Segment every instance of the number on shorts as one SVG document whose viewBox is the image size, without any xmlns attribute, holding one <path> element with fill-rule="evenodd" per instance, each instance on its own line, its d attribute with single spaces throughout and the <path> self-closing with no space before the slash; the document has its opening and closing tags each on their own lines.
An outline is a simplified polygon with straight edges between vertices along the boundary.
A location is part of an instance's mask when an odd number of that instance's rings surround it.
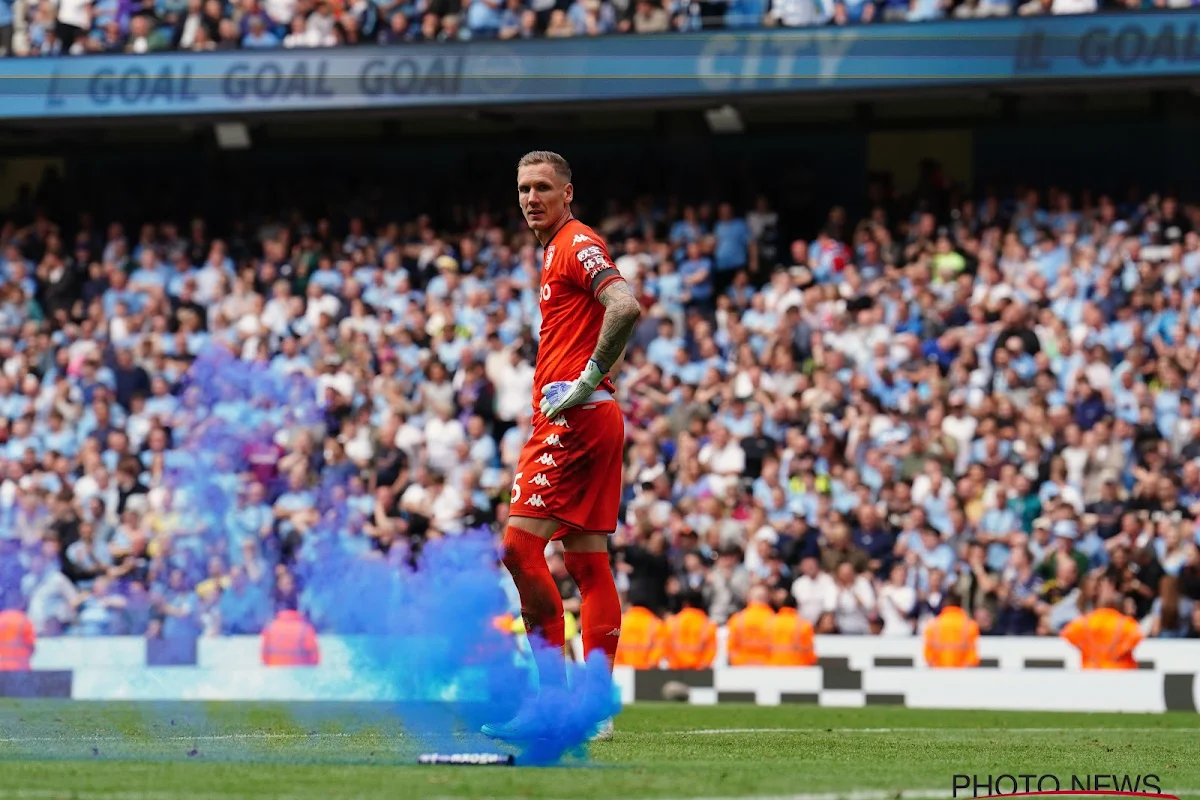
<svg viewBox="0 0 1200 800">
<path fill-rule="evenodd" d="M 520 490 L 519 481 L 524 473 L 517 472 L 515 476 L 511 494 L 510 505 L 515 505 L 519 500 L 521 495 Z"/>
</svg>

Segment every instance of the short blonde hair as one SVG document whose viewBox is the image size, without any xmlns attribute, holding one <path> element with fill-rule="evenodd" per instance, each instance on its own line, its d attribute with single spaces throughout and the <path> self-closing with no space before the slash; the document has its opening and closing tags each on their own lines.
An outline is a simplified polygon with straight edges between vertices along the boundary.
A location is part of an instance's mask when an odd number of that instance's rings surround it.
<svg viewBox="0 0 1200 800">
<path fill-rule="evenodd" d="M 518 170 L 524 167 L 545 164 L 552 166 L 557 173 L 564 178 L 566 182 L 570 182 L 572 178 L 572 172 L 569 164 L 565 158 L 557 153 L 551 151 L 535 150 L 524 155 L 519 161 L 517 166 Z"/>
</svg>

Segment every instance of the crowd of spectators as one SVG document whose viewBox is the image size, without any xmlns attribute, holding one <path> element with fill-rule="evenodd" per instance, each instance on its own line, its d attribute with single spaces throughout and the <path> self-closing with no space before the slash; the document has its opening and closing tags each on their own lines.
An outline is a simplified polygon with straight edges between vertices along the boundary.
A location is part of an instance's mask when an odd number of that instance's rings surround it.
<svg viewBox="0 0 1200 800">
<path fill-rule="evenodd" d="M 196 52 L 272 48 L 304 48 L 421 42 L 590 36 L 626 33 L 659 33 L 729 28 L 792 27 L 969 18 L 1191 8 L 1198 0 L 352 0 L 36 0 L 0 0 L 0 54 L 45 56 L 186 50 Z"/>
<path fill-rule="evenodd" d="M 822 633 L 914 635 L 954 591 L 987 634 L 1051 634 L 1092 607 L 1100 581 L 1111 581 L 1149 634 L 1167 637 L 1200 634 L 1200 413 L 1200 207 L 1158 194 L 1125 197 L 1026 189 L 931 207 L 877 194 L 866 217 L 855 222 L 838 206 L 811 238 L 788 241 L 767 197 L 745 210 L 728 203 L 641 202 L 592 219 L 645 309 L 617 389 L 627 416 L 626 493 L 612 558 L 624 601 L 665 615 L 698 590 L 712 619 L 722 624 L 761 583 L 779 607 L 790 596 Z M 517 454 L 529 434 L 541 250 L 527 229 L 470 212 L 459 230 L 442 230 L 428 216 L 379 224 L 288 216 L 228 241 L 199 219 L 126 225 L 85 214 L 75 223 L 32 213 L 0 224 L 0 599 L 25 605 L 40 634 L 210 635 L 257 632 L 277 610 L 298 607 L 327 631 L 330 599 L 311 596 L 296 566 L 322 513 L 313 488 L 335 486 L 352 514 L 337 542 L 356 558 L 407 558 L 428 540 L 484 525 L 502 533 Z M 232 460 L 220 478 L 240 487 L 238 503 L 220 520 L 177 492 L 168 477 L 192 458 L 183 440 L 207 414 L 241 414 L 239 408 L 197 408 L 179 388 L 197 354 L 224 345 L 246 361 L 309 377 L 323 423 L 265 438 Z M 575 591 L 556 554 L 549 554 L 570 609 Z"/>
</svg>

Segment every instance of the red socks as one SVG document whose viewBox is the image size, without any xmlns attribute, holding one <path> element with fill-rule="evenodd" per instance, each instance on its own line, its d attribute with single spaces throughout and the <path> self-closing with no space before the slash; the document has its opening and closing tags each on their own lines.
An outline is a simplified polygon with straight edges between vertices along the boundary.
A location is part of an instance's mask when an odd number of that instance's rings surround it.
<svg viewBox="0 0 1200 800">
<path fill-rule="evenodd" d="M 620 603 L 607 552 L 568 552 L 564 554 L 565 566 L 578 586 L 582 597 L 581 626 L 585 656 L 597 649 L 604 650 L 611 670 L 617 652 L 622 618 Z"/>
<path fill-rule="evenodd" d="M 563 607 L 558 588 L 549 570 L 544 554 L 547 541 L 524 530 L 510 526 L 505 532 L 503 562 L 510 572 L 520 595 L 524 623 L 532 644 L 542 686 L 566 686 L 566 673 L 563 655 L 564 635 Z M 565 566 L 578 586 L 582 597 L 581 628 L 585 653 L 590 655 L 596 648 L 605 652 L 611 670 L 618 647 L 622 618 L 620 602 L 606 552 L 568 552 L 564 553 Z"/>
<path fill-rule="evenodd" d="M 565 662 L 563 656 L 564 636 L 564 611 L 559 590 L 549 570 L 544 553 L 547 541 L 526 531 L 509 526 L 506 531 L 503 542 L 504 551 L 503 562 L 510 572 L 520 596 L 522 616 L 538 666 L 541 686 L 566 686 Z"/>
</svg>

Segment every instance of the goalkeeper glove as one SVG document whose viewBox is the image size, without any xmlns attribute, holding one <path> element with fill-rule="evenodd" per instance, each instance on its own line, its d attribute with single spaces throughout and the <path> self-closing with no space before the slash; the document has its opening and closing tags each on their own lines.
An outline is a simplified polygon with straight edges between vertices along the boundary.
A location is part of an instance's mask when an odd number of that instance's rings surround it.
<svg viewBox="0 0 1200 800">
<path fill-rule="evenodd" d="M 584 402 L 596 389 L 606 376 L 606 372 L 593 360 L 589 359 L 585 368 L 574 382 L 561 381 L 548 384 L 542 388 L 543 397 L 539 407 L 546 418 L 554 418 L 564 410 Z"/>
</svg>

